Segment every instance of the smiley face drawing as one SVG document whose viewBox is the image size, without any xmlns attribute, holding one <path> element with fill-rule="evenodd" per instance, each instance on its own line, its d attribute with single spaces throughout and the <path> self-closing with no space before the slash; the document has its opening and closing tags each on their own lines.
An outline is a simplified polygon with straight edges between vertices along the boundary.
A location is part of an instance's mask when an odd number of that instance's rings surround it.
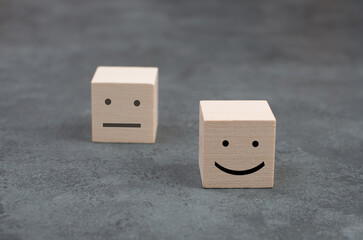
<svg viewBox="0 0 363 240">
<path fill-rule="evenodd" d="M 267 101 L 200 101 L 199 147 L 199 165 L 201 174 L 202 186 L 206 188 L 273 188 L 274 168 L 275 142 L 276 121 Z"/>
<path fill-rule="evenodd" d="M 158 79 L 158 69 L 149 67 L 98 67 L 91 83 L 92 101 L 92 142 L 138 143 L 154 143 L 155 141 L 158 122 L 158 93 L 157 89 Z"/>
<path fill-rule="evenodd" d="M 241 171 L 233 170 L 229 169 L 222 166 L 216 162 L 215 161 L 215 166 L 222 171 L 229 174 L 236 175 L 244 175 L 251 174 L 259 170 L 265 166 L 265 163 L 263 162 L 258 165 L 255 167 L 245 170 L 239 170 Z M 229 142 L 228 140 L 224 140 L 222 143 L 222 144 L 224 147 L 228 147 L 229 146 Z M 258 141 L 253 141 L 252 144 L 253 147 L 258 147 L 259 143 Z"/>
</svg>

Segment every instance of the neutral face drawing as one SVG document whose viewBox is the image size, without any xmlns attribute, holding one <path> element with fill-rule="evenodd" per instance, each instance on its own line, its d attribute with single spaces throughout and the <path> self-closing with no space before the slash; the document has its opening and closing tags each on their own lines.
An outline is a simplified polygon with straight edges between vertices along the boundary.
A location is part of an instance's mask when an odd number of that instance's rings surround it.
<svg viewBox="0 0 363 240">
<path fill-rule="evenodd" d="M 128 128 L 141 128 L 141 123 L 116 123 L 112 122 L 114 123 L 103 123 L 103 127 L 118 127 L 123 128 L 121 127 Z M 112 102 L 111 99 L 107 98 L 106 100 L 105 98 L 105 104 L 107 105 L 111 105 Z M 136 107 L 138 107 L 140 106 L 140 102 L 139 100 L 135 100 L 133 105 Z"/>
</svg>

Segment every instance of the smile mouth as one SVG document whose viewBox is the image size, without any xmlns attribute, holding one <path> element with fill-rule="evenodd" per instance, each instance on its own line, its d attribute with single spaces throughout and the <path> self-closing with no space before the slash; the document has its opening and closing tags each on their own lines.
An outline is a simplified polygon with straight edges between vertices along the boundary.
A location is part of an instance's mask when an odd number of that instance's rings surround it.
<svg viewBox="0 0 363 240">
<path fill-rule="evenodd" d="M 129 128 L 141 128 L 141 124 L 139 123 L 103 123 L 103 127 L 114 127 Z"/>
<path fill-rule="evenodd" d="M 246 170 L 239 171 L 228 169 L 220 165 L 216 162 L 215 161 L 215 166 L 222 171 L 229 174 L 236 175 L 247 175 L 255 172 L 259 170 L 265 166 L 264 162 L 263 162 L 257 166 L 253 168 Z"/>
</svg>

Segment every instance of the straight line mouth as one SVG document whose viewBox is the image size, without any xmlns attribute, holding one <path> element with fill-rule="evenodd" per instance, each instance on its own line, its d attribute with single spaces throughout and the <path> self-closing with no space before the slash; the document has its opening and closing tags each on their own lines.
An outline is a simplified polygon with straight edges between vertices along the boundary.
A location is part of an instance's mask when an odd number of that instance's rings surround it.
<svg viewBox="0 0 363 240">
<path fill-rule="evenodd" d="M 128 128 L 141 128 L 141 124 L 139 123 L 103 123 L 103 127 L 113 127 Z"/>
</svg>

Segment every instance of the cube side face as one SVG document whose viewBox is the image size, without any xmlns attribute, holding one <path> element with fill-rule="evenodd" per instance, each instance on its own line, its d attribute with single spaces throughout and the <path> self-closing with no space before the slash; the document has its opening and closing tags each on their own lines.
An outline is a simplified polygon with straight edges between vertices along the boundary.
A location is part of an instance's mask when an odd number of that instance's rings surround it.
<svg viewBox="0 0 363 240">
<path fill-rule="evenodd" d="M 204 150 L 204 120 L 201 108 L 200 107 L 199 116 L 199 157 L 198 161 L 200 172 L 202 184 L 203 186 L 203 168 Z"/>
<path fill-rule="evenodd" d="M 152 137 L 154 138 L 153 142 L 155 142 L 157 134 L 158 122 L 158 88 L 158 72 L 156 75 L 155 85 L 153 85 L 153 101 L 154 99 L 153 105 L 154 103 L 153 114 L 153 132 L 154 136 Z"/>
<path fill-rule="evenodd" d="M 203 137 L 204 141 L 201 152 L 203 152 L 201 163 L 202 167 L 202 183 L 204 188 L 269 188 L 273 187 L 274 179 L 275 140 L 276 125 L 276 121 L 204 121 L 203 125 L 204 127 Z M 258 147 L 253 146 L 254 141 L 258 141 Z M 224 146 L 223 141 L 228 141 L 228 146 Z"/>
<path fill-rule="evenodd" d="M 155 85 L 149 84 L 108 83 L 91 83 L 92 111 L 92 142 L 139 143 L 155 143 L 157 124 L 155 114 L 157 114 L 157 109 L 155 103 Z M 134 103 L 137 99 L 140 103 L 137 107 Z M 106 99 L 110 99 L 111 104 L 106 104 Z"/>
</svg>

